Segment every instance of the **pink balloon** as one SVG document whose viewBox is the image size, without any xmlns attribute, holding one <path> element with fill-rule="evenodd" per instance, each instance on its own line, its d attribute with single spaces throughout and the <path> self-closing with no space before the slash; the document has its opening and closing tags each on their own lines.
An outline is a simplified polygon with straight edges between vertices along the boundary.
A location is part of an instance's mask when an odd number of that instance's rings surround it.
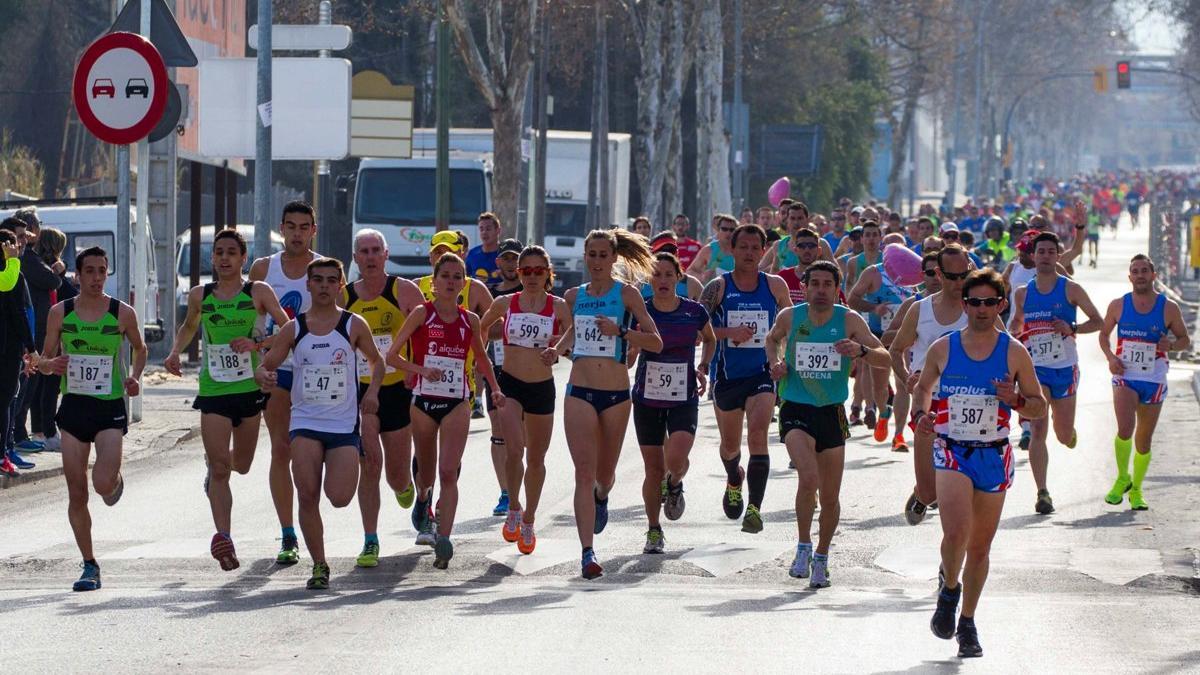
<svg viewBox="0 0 1200 675">
<path fill-rule="evenodd" d="M 773 207 L 778 208 L 782 200 L 788 197 L 790 192 L 790 180 L 785 176 L 780 178 L 769 187 L 768 194 L 768 201 Z"/>
<path fill-rule="evenodd" d="M 914 286 L 923 282 L 923 272 L 921 268 L 921 257 L 902 244 L 888 244 L 883 251 L 883 261 L 884 269 L 889 277 L 896 283 L 903 286 Z"/>
</svg>

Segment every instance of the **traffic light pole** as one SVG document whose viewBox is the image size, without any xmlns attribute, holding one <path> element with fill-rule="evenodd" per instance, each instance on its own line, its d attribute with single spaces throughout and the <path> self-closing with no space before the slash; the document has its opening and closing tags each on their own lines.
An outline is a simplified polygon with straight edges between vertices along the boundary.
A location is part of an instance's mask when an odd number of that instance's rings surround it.
<svg viewBox="0 0 1200 675">
<path fill-rule="evenodd" d="M 1013 100 L 1010 104 L 1004 118 L 1004 129 L 1002 137 L 1001 152 L 1006 153 L 1009 143 L 1012 117 L 1017 107 L 1027 94 L 1039 85 L 1054 80 L 1084 77 L 1094 77 L 1094 72 L 1072 72 L 1068 73 L 1057 73 L 1044 76 L 1022 90 Z M 1012 175 L 1011 166 L 1005 166 L 1003 175 L 1005 180 L 1011 179 Z"/>
</svg>

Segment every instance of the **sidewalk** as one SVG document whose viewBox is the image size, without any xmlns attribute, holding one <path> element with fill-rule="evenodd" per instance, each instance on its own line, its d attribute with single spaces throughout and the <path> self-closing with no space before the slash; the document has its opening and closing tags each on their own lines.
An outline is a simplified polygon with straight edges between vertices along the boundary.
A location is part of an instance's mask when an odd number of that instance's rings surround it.
<svg viewBox="0 0 1200 675">
<path fill-rule="evenodd" d="M 172 377 L 159 367 L 149 368 L 143 378 L 142 420 L 131 425 L 124 441 L 123 463 L 128 464 L 175 448 L 198 436 L 200 415 L 190 407 L 198 387 L 196 371 L 185 370 L 182 378 Z M 35 469 L 21 472 L 16 479 L 0 474 L 0 489 L 57 477 L 63 473 L 61 455 L 56 452 L 22 454 L 27 459 L 37 465 Z"/>
</svg>

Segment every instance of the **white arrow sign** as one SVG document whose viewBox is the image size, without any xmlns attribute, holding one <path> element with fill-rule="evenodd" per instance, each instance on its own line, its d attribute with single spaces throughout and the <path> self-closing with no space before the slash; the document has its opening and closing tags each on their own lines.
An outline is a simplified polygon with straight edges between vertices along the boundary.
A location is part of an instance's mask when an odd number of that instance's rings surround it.
<svg viewBox="0 0 1200 675">
<path fill-rule="evenodd" d="M 284 25 L 272 26 L 272 51 L 305 51 L 328 50 L 338 51 L 347 49 L 352 41 L 352 29 L 345 25 Z M 258 50 L 258 28 L 257 23 L 248 30 L 248 44 L 250 48 Z"/>
</svg>

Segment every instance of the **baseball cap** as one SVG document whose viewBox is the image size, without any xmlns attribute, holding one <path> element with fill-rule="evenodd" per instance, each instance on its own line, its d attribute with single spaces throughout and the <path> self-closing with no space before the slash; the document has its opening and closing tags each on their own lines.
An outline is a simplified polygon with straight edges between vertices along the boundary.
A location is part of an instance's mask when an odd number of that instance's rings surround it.
<svg viewBox="0 0 1200 675">
<path fill-rule="evenodd" d="M 959 232 L 958 226 L 954 222 L 948 221 L 942 224 L 939 229 L 939 232 L 943 234 L 949 232 Z"/>
<path fill-rule="evenodd" d="M 457 231 L 449 230 L 444 230 L 434 234 L 430 241 L 430 252 L 439 247 L 447 247 L 453 252 L 458 253 L 462 253 L 462 247 L 460 243 L 459 234 Z"/>
<path fill-rule="evenodd" d="M 650 244 L 651 251 L 654 253 L 664 251 L 673 253 L 678 251 L 677 238 L 673 232 L 668 231 L 664 231 L 653 237 Z"/>
<path fill-rule="evenodd" d="M 509 254 L 519 255 L 524 248 L 523 244 L 519 241 L 513 238 L 509 238 L 500 242 L 498 250 L 497 257 Z"/>
<path fill-rule="evenodd" d="M 1017 250 L 1026 255 L 1032 254 L 1032 248 L 1034 239 L 1041 233 L 1039 230 L 1029 229 L 1023 232 L 1016 245 Z"/>
<path fill-rule="evenodd" d="M 863 206 L 855 206 L 851 211 L 851 213 L 857 215 L 861 215 L 865 209 L 864 208 Z"/>
</svg>

